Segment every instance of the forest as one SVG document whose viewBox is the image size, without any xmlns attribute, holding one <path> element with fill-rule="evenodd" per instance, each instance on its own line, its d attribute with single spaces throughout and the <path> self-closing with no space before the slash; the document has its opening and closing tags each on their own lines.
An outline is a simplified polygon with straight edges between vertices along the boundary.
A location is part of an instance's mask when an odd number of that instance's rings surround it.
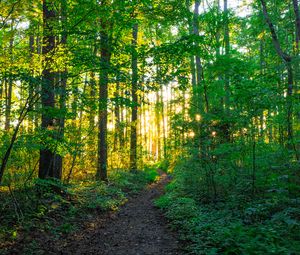
<svg viewBox="0 0 300 255">
<path fill-rule="evenodd" d="M 0 0 L 0 254 L 90 254 L 117 255 L 259 254 L 300 255 L 300 13 L 298 0 Z"/>
</svg>

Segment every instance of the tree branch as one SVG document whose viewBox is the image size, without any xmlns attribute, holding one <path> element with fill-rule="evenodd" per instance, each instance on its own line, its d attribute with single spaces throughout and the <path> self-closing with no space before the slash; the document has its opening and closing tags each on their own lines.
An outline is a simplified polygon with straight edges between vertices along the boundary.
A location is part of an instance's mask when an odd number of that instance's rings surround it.
<svg viewBox="0 0 300 255">
<path fill-rule="evenodd" d="M 282 58 L 284 62 L 290 62 L 291 60 L 291 56 L 290 56 L 283 51 L 281 46 L 276 32 L 273 24 L 269 16 L 265 0 L 260 0 L 260 1 L 262 5 L 263 12 L 265 19 L 265 20 L 269 27 L 271 33 L 273 44 L 278 55 Z"/>
</svg>

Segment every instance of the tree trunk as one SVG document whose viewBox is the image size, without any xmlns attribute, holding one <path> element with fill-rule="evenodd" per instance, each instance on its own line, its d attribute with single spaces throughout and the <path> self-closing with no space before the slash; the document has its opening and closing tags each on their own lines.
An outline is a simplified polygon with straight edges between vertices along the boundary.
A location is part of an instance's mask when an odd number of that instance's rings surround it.
<svg viewBox="0 0 300 255">
<path fill-rule="evenodd" d="M 230 50 L 230 46 L 229 27 L 228 6 L 228 0 L 224 0 L 224 13 L 225 17 L 224 32 L 225 53 L 226 57 L 229 58 Z M 229 115 L 230 107 L 230 84 L 228 71 L 226 71 L 225 74 L 225 101 L 225 112 L 227 116 Z"/>
<path fill-rule="evenodd" d="M 56 125 L 54 117 L 51 111 L 55 106 L 54 84 L 55 82 L 55 73 L 51 69 L 51 65 L 53 61 L 52 53 L 55 49 L 54 22 L 56 18 L 56 13 L 53 7 L 48 0 L 43 0 L 43 24 L 44 30 L 43 41 L 42 54 L 44 57 L 44 67 L 42 73 L 42 97 L 42 121 L 41 128 L 47 132 L 51 131 L 52 133 L 54 130 Z M 45 147 L 40 150 L 39 171 L 39 178 L 44 178 L 51 177 L 61 179 L 61 172 L 57 165 L 55 152 L 53 152 L 50 148 Z"/>
<path fill-rule="evenodd" d="M 196 59 L 196 85 L 197 83 L 196 89 L 195 100 L 196 110 L 197 108 L 196 113 L 199 114 L 203 113 L 203 102 L 202 97 L 200 92 L 202 81 L 203 68 L 201 63 L 201 59 L 199 53 L 199 44 L 197 41 L 195 44 L 197 52 L 195 59 Z M 199 14 L 200 0 L 196 0 L 195 3 L 194 15 L 193 24 L 193 29 L 194 35 L 199 36 L 199 24 L 198 20 Z"/>
<path fill-rule="evenodd" d="M 88 121 L 89 125 L 88 130 L 88 144 L 87 142 L 88 148 L 88 156 L 91 163 L 96 162 L 95 158 L 93 148 L 95 148 L 95 137 L 94 139 L 95 131 L 95 117 L 96 111 L 95 104 L 97 100 L 96 97 L 97 92 L 96 89 L 96 83 L 95 74 L 96 73 L 92 72 L 90 73 L 89 92 L 90 99 L 89 106 Z M 94 55 L 96 56 L 96 51 L 94 51 Z"/>
<path fill-rule="evenodd" d="M 66 91 L 67 81 L 68 71 L 66 66 L 65 68 L 60 74 L 60 81 L 59 83 L 60 87 L 59 89 L 60 93 L 59 106 L 60 110 L 59 125 L 58 135 L 57 139 L 62 142 L 64 138 L 65 121 L 66 105 L 66 96 L 67 98 Z M 61 20 L 63 28 L 61 39 L 61 45 L 67 54 L 66 48 L 67 46 L 67 32 L 66 28 L 67 16 L 67 4 L 66 0 L 62 0 L 61 3 Z M 63 159 L 61 155 L 57 154 L 56 155 L 56 166 L 57 170 L 60 174 L 61 176 L 62 172 L 63 164 Z"/>
<path fill-rule="evenodd" d="M 192 83 L 192 91 L 193 95 L 196 95 L 197 93 L 197 87 L 196 72 L 195 61 L 195 57 L 196 56 L 192 55 L 190 57 L 190 64 Z M 186 0 L 186 7 L 188 14 L 189 36 L 190 35 L 191 37 L 194 33 L 194 29 L 193 20 L 190 14 L 190 4 L 191 6 L 190 0 Z M 194 96 L 192 99 L 192 104 L 194 105 L 198 104 L 197 103 Z M 196 112 L 192 110 L 191 113 L 192 118 L 194 118 L 195 113 Z M 194 106 L 191 107 L 194 108 Z"/>
<path fill-rule="evenodd" d="M 10 72 L 8 80 L 8 86 L 6 90 L 6 98 L 5 117 L 5 129 L 7 132 L 10 128 L 11 116 L 12 96 L 12 92 L 13 82 L 12 75 L 12 71 L 10 68 Z M 9 52 L 10 60 L 12 63 L 13 59 L 13 53 L 14 41 L 14 37 L 13 33 L 12 33 L 9 46 Z M 14 21 L 13 19 L 11 26 L 11 32 L 13 32 Z"/>
<path fill-rule="evenodd" d="M 167 118 L 167 115 L 165 115 L 165 110 L 163 98 L 163 88 L 161 88 L 161 94 L 160 98 L 161 102 L 160 101 L 161 105 L 162 120 L 163 122 L 162 121 L 163 135 L 163 149 L 164 155 L 163 153 L 164 159 L 166 159 L 168 158 L 167 149 L 167 140 L 166 127 L 165 123 L 168 121 L 164 119 Z"/>
<path fill-rule="evenodd" d="M 107 175 L 107 160 L 108 156 L 107 149 L 107 133 L 108 111 L 108 77 L 110 65 L 109 35 L 108 37 L 107 27 L 104 21 L 101 21 L 100 43 L 101 59 L 100 77 L 99 90 L 99 98 L 98 121 L 98 160 L 96 178 L 97 180 L 101 180 L 106 182 L 108 180 Z"/>
<path fill-rule="evenodd" d="M 137 128 L 138 106 L 138 97 L 137 93 L 138 79 L 138 59 L 137 48 L 138 29 L 138 25 L 136 22 L 133 26 L 132 31 L 132 61 L 131 65 L 132 71 L 132 86 L 131 90 L 132 96 L 132 102 L 133 104 L 131 118 L 130 150 L 130 167 L 131 171 L 133 171 L 137 170 Z"/>
<path fill-rule="evenodd" d="M 159 162 L 161 159 L 161 125 L 161 107 L 160 102 L 161 104 L 160 95 L 159 91 L 157 91 L 156 94 L 156 98 L 155 115 L 155 120 L 156 128 L 157 134 L 156 132 L 157 146 L 157 158 Z"/>
<path fill-rule="evenodd" d="M 120 109 L 119 101 L 120 93 L 120 74 L 119 76 L 120 71 L 118 69 L 116 77 L 116 90 L 114 94 L 116 101 L 116 103 L 114 109 L 115 120 L 114 141 L 114 151 L 119 151 L 120 146 L 120 142 L 122 138 L 121 129 Z"/>
<path fill-rule="evenodd" d="M 295 15 L 295 19 L 296 33 L 296 44 L 298 50 L 299 48 L 300 32 L 300 22 L 299 5 L 298 0 L 293 0 L 294 11 Z"/>
<path fill-rule="evenodd" d="M 294 82 L 292 62 L 293 58 L 291 56 L 284 52 L 282 48 L 275 29 L 273 24 L 269 16 L 266 3 L 265 0 L 260 0 L 262 6 L 264 17 L 268 26 L 269 26 L 270 31 L 272 38 L 273 44 L 278 55 L 282 60 L 286 67 L 287 72 L 288 76 L 287 97 L 286 96 L 287 106 L 287 130 L 288 142 L 288 146 L 295 151 L 295 155 L 298 160 L 300 158 L 299 157 L 297 149 L 295 145 L 293 134 L 293 92 Z M 298 2 L 297 0 L 296 3 Z"/>
</svg>

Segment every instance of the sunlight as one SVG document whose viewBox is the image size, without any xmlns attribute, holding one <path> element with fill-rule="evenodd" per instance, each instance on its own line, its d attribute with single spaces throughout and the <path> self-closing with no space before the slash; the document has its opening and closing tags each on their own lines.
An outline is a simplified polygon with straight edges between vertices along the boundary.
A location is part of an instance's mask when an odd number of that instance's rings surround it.
<svg viewBox="0 0 300 255">
<path fill-rule="evenodd" d="M 202 118 L 203 117 L 199 114 L 195 114 L 197 115 L 195 117 L 196 121 L 200 122 Z"/>
</svg>

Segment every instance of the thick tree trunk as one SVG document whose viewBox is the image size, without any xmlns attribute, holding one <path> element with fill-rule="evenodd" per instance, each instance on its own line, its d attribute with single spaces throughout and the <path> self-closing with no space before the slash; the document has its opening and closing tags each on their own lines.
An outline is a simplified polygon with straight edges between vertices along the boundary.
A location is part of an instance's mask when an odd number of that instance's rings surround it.
<svg viewBox="0 0 300 255">
<path fill-rule="evenodd" d="M 55 49 L 54 22 L 56 18 L 56 13 L 53 7 L 48 0 L 43 0 L 43 22 L 44 30 L 43 41 L 42 54 L 44 58 L 44 68 L 42 72 L 42 97 L 42 107 L 43 111 L 42 116 L 42 121 L 41 128 L 47 132 L 55 132 L 55 128 L 56 124 L 53 114 L 50 109 L 54 109 L 55 105 L 55 96 L 54 92 L 55 74 L 52 69 L 51 65 L 53 61 L 52 53 Z M 50 149 L 46 147 L 40 150 L 39 171 L 39 178 L 44 178 L 51 177 L 61 179 L 61 168 L 57 166 L 56 158 L 56 154 Z"/>
<path fill-rule="evenodd" d="M 138 25 L 137 23 L 133 25 L 132 32 L 132 61 L 131 65 L 132 69 L 132 87 L 131 89 L 133 106 L 132 109 L 131 119 L 130 150 L 130 167 L 131 171 L 133 171 L 137 170 L 137 128 L 138 106 L 138 97 L 137 93 L 138 81 L 138 59 L 137 48 L 138 29 Z"/>
</svg>

